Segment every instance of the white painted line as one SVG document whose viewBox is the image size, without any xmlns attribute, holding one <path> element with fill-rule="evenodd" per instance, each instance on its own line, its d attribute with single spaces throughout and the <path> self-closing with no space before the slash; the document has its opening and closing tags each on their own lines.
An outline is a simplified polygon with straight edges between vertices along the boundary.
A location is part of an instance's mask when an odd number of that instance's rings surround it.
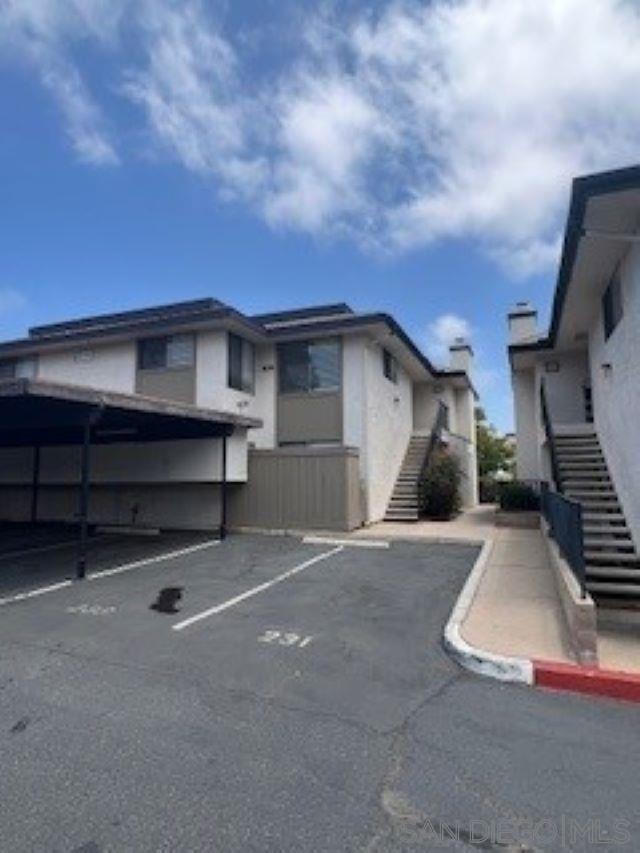
<svg viewBox="0 0 640 853">
<path fill-rule="evenodd" d="M 77 537 L 66 541 L 53 544 L 20 550 L 0 554 L 0 561 L 12 558 L 15 558 L 32 554 L 47 552 L 64 548 L 72 547 L 77 548 L 78 544 Z M 91 541 L 95 541 L 104 537 L 94 537 Z"/>
<path fill-rule="evenodd" d="M 62 582 L 44 587 L 34 589 L 27 592 L 17 594 L 10 597 L 0 599 L 0 606 L 25 600 L 64 588 L 71 586 L 73 582 L 70 579 Z"/>
<path fill-rule="evenodd" d="M 303 571 L 313 565 L 343 551 L 343 546 L 339 546 L 329 551 L 316 556 L 281 574 L 272 579 L 252 588 L 237 596 L 222 603 L 173 625 L 173 630 L 180 631 L 198 622 L 231 608 L 245 600 L 250 598 L 274 586 Z"/>
<path fill-rule="evenodd" d="M 490 677 L 503 682 L 516 682 L 533 684 L 533 662 L 525 658 L 497 654 L 471 645 L 462 637 L 461 628 L 468 614 L 487 566 L 495 542 L 491 539 L 486 541 L 470 574 L 458 598 L 444 631 L 444 645 L 447 650 L 463 667 L 478 674 Z"/>
<path fill-rule="evenodd" d="M 353 547 L 387 549 L 390 547 L 390 543 L 384 540 L 348 539 L 342 539 L 318 536 L 305 536 L 302 543 L 309 544 L 315 544 L 338 545 L 345 547 Z"/>
<path fill-rule="evenodd" d="M 140 560 L 111 568 L 88 574 L 87 579 L 93 581 L 123 573 L 148 565 L 154 564 L 163 561 L 174 559 L 212 547 L 220 544 L 219 540 L 213 540 L 202 543 Z"/>
</svg>

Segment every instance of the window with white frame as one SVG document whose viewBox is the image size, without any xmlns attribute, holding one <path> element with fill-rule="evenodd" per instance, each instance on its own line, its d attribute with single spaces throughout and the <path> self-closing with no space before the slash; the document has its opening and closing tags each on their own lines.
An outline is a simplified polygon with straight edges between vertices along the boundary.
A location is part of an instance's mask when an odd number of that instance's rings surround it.
<svg viewBox="0 0 640 853">
<path fill-rule="evenodd" d="M 248 393 L 254 393 L 255 387 L 255 348 L 251 342 L 233 333 L 228 333 L 228 386 L 236 390 Z"/>
</svg>

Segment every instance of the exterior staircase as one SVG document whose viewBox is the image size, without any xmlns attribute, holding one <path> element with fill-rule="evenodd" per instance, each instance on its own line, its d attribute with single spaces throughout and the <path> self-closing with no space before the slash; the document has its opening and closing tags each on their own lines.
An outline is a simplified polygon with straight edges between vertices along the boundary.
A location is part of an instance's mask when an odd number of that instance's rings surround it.
<svg viewBox="0 0 640 853">
<path fill-rule="evenodd" d="M 418 484 L 421 471 L 427 455 L 432 437 L 428 435 L 413 434 L 411 438 L 385 515 L 385 521 L 417 521 L 419 517 Z"/>
<path fill-rule="evenodd" d="M 566 496 L 580 503 L 582 508 L 585 559 L 588 591 L 596 598 L 640 598 L 640 558 L 636 550 L 604 458 L 597 434 L 593 432 L 555 435 L 555 450 L 560 480 L 559 487 Z"/>
</svg>

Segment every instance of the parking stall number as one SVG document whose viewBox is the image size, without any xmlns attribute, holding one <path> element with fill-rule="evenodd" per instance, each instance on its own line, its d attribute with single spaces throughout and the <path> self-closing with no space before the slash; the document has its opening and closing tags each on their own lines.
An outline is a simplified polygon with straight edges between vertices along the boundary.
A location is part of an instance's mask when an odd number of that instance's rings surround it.
<svg viewBox="0 0 640 853">
<path fill-rule="evenodd" d="M 277 630 L 266 630 L 262 635 L 258 637 L 258 642 L 266 644 L 273 644 L 293 648 L 297 648 L 302 649 L 309 645 L 313 639 L 312 635 L 302 636 L 293 632 L 285 632 Z"/>
</svg>

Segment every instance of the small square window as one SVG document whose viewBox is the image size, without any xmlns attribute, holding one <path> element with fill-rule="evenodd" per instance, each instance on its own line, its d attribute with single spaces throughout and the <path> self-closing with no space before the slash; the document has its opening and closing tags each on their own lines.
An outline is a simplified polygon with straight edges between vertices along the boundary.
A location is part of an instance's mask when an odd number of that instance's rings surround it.
<svg viewBox="0 0 640 853">
<path fill-rule="evenodd" d="M 397 384 L 398 378 L 398 366 L 397 361 L 393 355 L 385 349 L 383 349 L 383 373 L 386 378 L 395 384 Z"/>
<path fill-rule="evenodd" d="M 603 314 L 604 331 L 605 341 L 609 338 L 622 318 L 623 314 L 621 278 L 617 272 L 610 282 L 604 294 L 602 302 Z"/>
</svg>

